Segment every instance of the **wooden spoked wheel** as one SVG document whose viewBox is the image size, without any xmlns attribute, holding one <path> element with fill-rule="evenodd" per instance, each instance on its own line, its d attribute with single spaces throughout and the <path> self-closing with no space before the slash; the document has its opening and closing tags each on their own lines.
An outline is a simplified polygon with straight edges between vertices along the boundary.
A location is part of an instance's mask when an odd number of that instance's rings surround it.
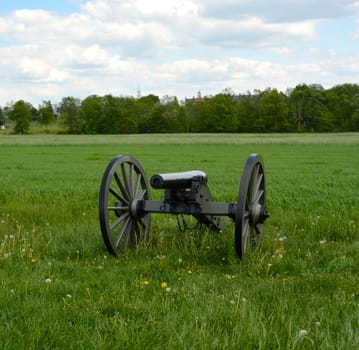
<svg viewBox="0 0 359 350">
<path fill-rule="evenodd" d="M 235 249 L 237 254 L 240 259 L 243 259 L 246 251 L 250 248 L 257 245 L 259 242 L 262 234 L 264 222 L 269 216 L 266 210 L 265 201 L 265 178 L 263 161 L 260 155 L 256 154 L 251 154 L 248 158 L 242 174 L 238 196 L 237 207 L 235 215 Z"/>
<path fill-rule="evenodd" d="M 123 252 L 131 245 L 137 245 L 138 242 L 147 240 L 150 227 L 150 214 L 142 211 L 140 206 L 141 200 L 146 200 L 150 199 L 150 193 L 145 174 L 141 166 L 137 160 L 129 156 L 122 156 L 120 155 L 112 159 L 105 171 L 103 176 L 99 194 L 99 216 L 102 235 L 107 248 L 110 253 L 117 256 Z"/>
</svg>

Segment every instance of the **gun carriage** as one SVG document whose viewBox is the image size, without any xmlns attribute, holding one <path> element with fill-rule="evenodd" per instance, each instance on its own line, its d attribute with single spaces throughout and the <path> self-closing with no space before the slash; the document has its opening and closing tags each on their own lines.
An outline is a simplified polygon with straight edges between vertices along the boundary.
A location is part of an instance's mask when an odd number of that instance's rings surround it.
<svg viewBox="0 0 359 350">
<path fill-rule="evenodd" d="M 128 155 L 117 156 L 111 160 L 104 173 L 101 184 L 99 195 L 99 214 L 101 231 L 106 247 L 111 254 L 118 256 L 131 245 L 135 245 L 140 241 L 146 241 L 149 234 L 151 222 L 151 213 L 182 215 L 191 215 L 200 223 L 219 231 L 223 231 L 225 224 L 224 217 L 228 217 L 235 223 L 235 250 L 239 258 L 243 258 L 249 244 L 257 245 L 261 237 L 265 220 L 269 217 L 265 203 L 265 178 L 263 160 L 259 154 L 251 154 L 247 160 L 242 174 L 236 203 L 214 202 L 209 189 L 207 174 L 197 170 L 184 172 L 156 174 L 151 177 L 150 183 L 153 188 L 164 190 L 163 200 L 150 200 L 150 190 L 144 170 L 136 159 Z"/>
</svg>

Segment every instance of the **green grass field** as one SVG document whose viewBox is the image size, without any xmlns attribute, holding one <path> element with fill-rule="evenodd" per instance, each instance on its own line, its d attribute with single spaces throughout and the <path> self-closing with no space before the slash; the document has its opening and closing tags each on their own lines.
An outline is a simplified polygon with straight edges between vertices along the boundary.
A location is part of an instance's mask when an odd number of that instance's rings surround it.
<svg viewBox="0 0 359 350">
<path fill-rule="evenodd" d="M 359 349 L 359 134 L 347 134 L 185 135 L 73 136 L 57 135 L 0 136 L 0 349 L 346 349 Z M 238 261 L 234 252 L 234 226 L 229 219 L 225 233 L 210 232 L 204 228 L 183 233 L 178 231 L 175 216 L 153 215 L 150 241 L 118 258 L 111 257 L 103 244 L 98 221 L 98 193 L 102 175 L 112 156 L 128 153 L 140 161 L 148 177 L 155 173 L 198 169 L 207 172 L 212 196 L 219 201 L 236 202 L 240 179 L 246 158 L 252 152 L 261 153 L 265 164 L 267 192 L 267 206 L 272 217 L 266 222 L 260 247 L 243 262 Z M 151 190 L 152 198 L 162 198 L 162 191 Z"/>
</svg>

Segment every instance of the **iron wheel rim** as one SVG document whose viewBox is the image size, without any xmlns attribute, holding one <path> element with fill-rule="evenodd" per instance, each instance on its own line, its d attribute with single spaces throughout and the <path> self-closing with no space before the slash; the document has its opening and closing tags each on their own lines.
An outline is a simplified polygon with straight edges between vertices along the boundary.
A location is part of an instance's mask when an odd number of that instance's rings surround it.
<svg viewBox="0 0 359 350">
<path fill-rule="evenodd" d="M 147 241 L 151 222 L 150 213 L 146 213 L 142 212 L 139 206 L 142 200 L 150 200 L 150 191 L 144 171 L 138 161 L 130 156 L 121 155 L 112 159 L 106 169 L 102 179 L 99 195 L 99 215 L 101 232 L 106 246 L 110 253 L 117 256 L 127 250 L 129 246 L 135 246 L 141 241 Z"/>
<path fill-rule="evenodd" d="M 248 158 L 242 174 L 238 196 L 236 216 L 235 227 L 235 249 L 237 254 L 240 259 L 244 258 L 245 254 L 248 249 L 257 246 L 261 238 L 263 230 L 264 222 L 268 215 L 265 204 L 266 197 L 265 194 L 265 178 L 263 161 L 260 155 L 256 154 L 251 154 Z"/>
</svg>

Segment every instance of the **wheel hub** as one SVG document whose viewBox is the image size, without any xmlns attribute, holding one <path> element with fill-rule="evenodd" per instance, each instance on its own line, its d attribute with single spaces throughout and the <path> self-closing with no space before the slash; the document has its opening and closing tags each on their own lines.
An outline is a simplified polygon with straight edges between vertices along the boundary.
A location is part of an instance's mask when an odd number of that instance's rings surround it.
<svg viewBox="0 0 359 350">
<path fill-rule="evenodd" d="M 250 212 L 250 223 L 253 225 L 260 223 L 264 223 L 265 220 L 269 217 L 269 213 L 266 210 L 265 206 L 258 203 L 257 203 L 251 207 Z"/>
<path fill-rule="evenodd" d="M 129 207 L 129 211 L 131 218 L 136 219 L 138 219 L 144 217 L 146 213 L 143 209 L 143 200 L 139 199 L 134 199 L 130 202 Z"/>
<path fill-rule="evenodd" d="M 138 201 L 137 199 L 133 199 L 130 203 L 129 206 L 129 210 L 130 214 L 133 219 L 137 219 L 138 217 Z"/>
</svg>

